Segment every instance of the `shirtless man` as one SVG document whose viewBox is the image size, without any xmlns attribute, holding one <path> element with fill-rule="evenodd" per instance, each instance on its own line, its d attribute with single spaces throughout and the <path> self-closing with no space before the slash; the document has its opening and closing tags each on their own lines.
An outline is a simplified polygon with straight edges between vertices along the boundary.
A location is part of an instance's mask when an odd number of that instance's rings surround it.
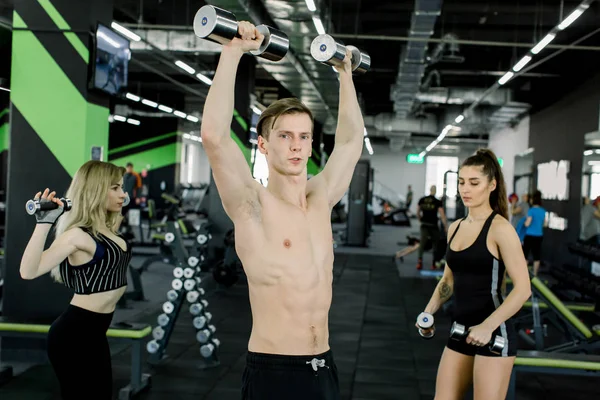
<svg viewBox="0 0 600 400">
<path fill-rule="evenodd" d="M 254 180 L 242 153 L 229 134 L 234 102 L 234 84 L 238 65 L 243 53 L 258 48 L 263 38 L 253 25 L 247 22 L 240 22 L 237 29 L 240 36 L 223 47 L 218 66 L 205 104 L 201 129 L 202 139 L 225 210 L 235 225 L 236 249 L 247 275 L 253 323 L 242 387 L 242 398 L 259 400 L 340 399 L 337 372 L 329 346 L 328 315 L 332 299 L 333 259 L 332 231 L 330 217 L 332 209 L 349 187 L 355 166 L 362 153 L 364 124 L 353 83 L 349 53 L 338 71 L 340 80 L 339 116 L 334 149 L 324 171 L 307 181 L 307 163 L 312 151 L 313 118 L 311 112 L 298 99 L 283 99 L 274 103 L 262 113 L 257 126 L 259 151 L 266 156 L 269 169 L 269 181 L 267 189 Z"/>
</svg>

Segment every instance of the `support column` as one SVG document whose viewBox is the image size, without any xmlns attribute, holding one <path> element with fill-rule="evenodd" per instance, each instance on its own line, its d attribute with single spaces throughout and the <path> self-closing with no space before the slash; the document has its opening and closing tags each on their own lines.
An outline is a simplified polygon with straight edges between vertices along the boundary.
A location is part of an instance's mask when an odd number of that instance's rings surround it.
<svg viewBox="0 0 600 400">
<path fill-rule="evenodd" d="M 21 257 L 34 228 L 35 220 L 25 213 L 24 205 L 36 192 L 48 187 L 63 196 L 75 172 L 83 163 L 91 159 L 91 146 L 102 146 L 106 154 L 108 143 L 108 95 L 88 93 L 88 66 L 92 52 L 92 39 L 98 22 L 111 26 L 113 7 L 112 0 L 89 0 L 75 4 L 67 0 L 21 0 L 14 3 L 12 46 L 10 125 L 10 152 L 8 162 L 8 180 L 5 264 L 6 268 L 3 313 L 7 318 L 53 320 L 65 309 L 73 292 L 52 281 L 49 275 L 30 281 L 22 280 L 19 273 Z M 26 349 L 33 351 L 31 342 L 4 339 L 2 343 L 3 361 L 7 356 L 7 350 Z"/>
</svg>

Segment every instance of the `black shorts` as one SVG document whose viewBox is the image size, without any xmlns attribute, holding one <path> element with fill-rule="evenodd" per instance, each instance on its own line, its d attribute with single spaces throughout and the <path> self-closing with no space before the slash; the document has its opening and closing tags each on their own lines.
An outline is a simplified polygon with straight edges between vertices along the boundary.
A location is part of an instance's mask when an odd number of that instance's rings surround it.
<svg viewBox="0 0 600 400">
<path fill-rule="evenodd" d="M 540 261 L 541 257 L 541 249 L 543 236 L 531 236 L 527 235 L 524 239 L 523 249 L 526 260 L 527 259 L 531 250 L 534 261 Z"/>
<path fill-rule="evenodd" d="M 242 380 L 242 400 L 335 400 L 341 400 L 337 370 L 331 351 L 322 354 L 311 356 L 294 356 L 267 354 L 248 352 L 245 371 Z"/>
<path fill-rule="evenodd" d="M 467 344 L 464 339 L 458 340 L 449 337 L 446 347 L 464 355 L 471 356 L 479 355 L 489 357 L 511 357 L 516 356 L 517 352 L 518 343 L 517 335 L 511 320 L 508 320 L 492 333 L 492 338 L 499 336 L 504 338 L 506 344 L 504 350 L 499 354 L 494 353 L 489 350 L 489 346 L 476 346 L 471 344 Z M 467 331 L 470 326 L 478 325 L 476 323 L 467 323 L 463 320 L 458 319 L 457 322 L 466 327 Z"/>
</svg>

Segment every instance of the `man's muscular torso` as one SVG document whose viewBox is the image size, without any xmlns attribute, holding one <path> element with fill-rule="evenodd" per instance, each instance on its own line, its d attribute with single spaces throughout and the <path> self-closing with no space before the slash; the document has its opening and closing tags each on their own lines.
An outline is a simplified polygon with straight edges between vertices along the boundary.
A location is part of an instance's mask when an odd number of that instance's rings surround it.
<svg viewBox="0 0 600 400">
<path fill-rule="evenodd" d="M 235 220 L 236 249 L 248 278 L 250 300 L 253 318 L 253 326 L 249 344 L 249 351 L 261 353 L 295 355 L 311 355 L 326 352 L 329 348 L 328 316 L 332 297 L 333 259 L 332 231 L 330 220 L 330 209 L 324 185 L 316 177 L 307 184 L 307 206 L 306 211 L 277 197 L 261 186 L 250 196 Z"/>
</svg>

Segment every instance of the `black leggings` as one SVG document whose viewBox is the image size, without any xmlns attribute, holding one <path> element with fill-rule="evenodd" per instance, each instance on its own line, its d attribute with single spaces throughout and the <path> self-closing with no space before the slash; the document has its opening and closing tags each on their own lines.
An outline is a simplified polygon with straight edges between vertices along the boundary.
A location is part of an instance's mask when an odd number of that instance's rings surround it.
<svg viewBox="0 0 600 400">
<path fill-rule="evenodd" d="M 48 356 L 59 382 L 62 400 L 112 400 L 112 379 L 111 356 L 106 334 L 111 322 L 113 314 L 105 314 L 89 311 L 69 304 L 65 312 L 54 321 L 48 333 Z"/>
</svg>

